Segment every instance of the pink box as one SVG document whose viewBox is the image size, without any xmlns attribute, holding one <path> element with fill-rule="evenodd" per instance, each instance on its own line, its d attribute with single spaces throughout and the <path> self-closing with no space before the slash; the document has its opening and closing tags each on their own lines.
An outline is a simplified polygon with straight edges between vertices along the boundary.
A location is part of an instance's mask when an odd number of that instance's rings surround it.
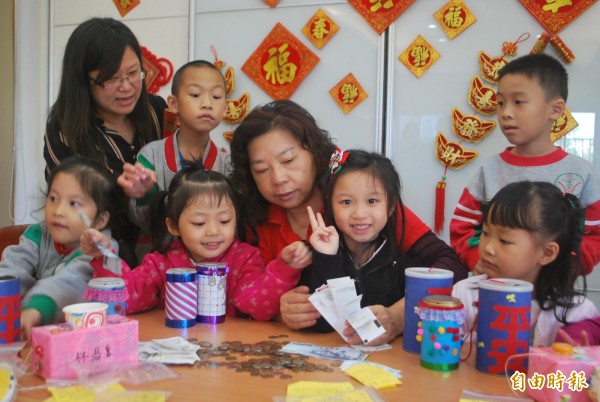
<svg viewBox="0 0 600 402">
<path fill-rule="evenodd" d="M 113 314 L 109 319 L 106 325 L 93 328 L 74 330 L 69 329 L 64 324 L 35 327 L 32 331 L 32 365 L 35 373 L 47 379 L 72 379 L 81 378 L 91 374 L 119 367 L 124 365 L 138 363 L 138 321 L 125 318 Z"/>
<path fill-rule="evenodd" d="M 552 402 L 566 400 L 570 402 L 582 402 L 597 401 L 597 395 L 593 400 L 589 389 L 598 387 L 598 380 L 592 378 L 592 371 L 600 369 L 600 346 L 584 347 L 573 347 L 563 344 L 554 344 L 557 346 L 541 348 L 530 348 L 527 379 L 527 394 L 537 402 Z M 542 375 L 544 380 L 543 386 L 541 383 Z M 563 351 L 567 354 L 561 354 L 559 350 Z M 537 379 L 537 384 L 532 380 Z M 562 390 L 559 389 L 562 384 Z"/>
</svg>

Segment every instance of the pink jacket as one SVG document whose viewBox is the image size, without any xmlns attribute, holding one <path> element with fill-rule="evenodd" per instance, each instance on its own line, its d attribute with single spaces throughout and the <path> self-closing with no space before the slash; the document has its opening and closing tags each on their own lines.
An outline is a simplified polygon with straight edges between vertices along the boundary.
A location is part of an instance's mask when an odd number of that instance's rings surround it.
<svg viewBox="0 0 600 402">
<path fill-rule="evenodd" d="M 281 295 L 296 286 L 299 279 L 301 270 L 294 269 L 278 258 L 272 261 L 265 267 L 258 249 L 248 244 L 235 240 L 228 250 L 220 256 L 204 262 L 225 262 L 230 269 L 227 278 L 227 299 L 226 316 L 236 317 L 236 309 L 243 313 L 247 313 L 254 319 L 264 321 L 272 318 L 279 313 Z M 132 270 L 125 262 L 121 260 L 122 274 L 129 296 L 127 314 L 144 311 L 158 306 L 163 309 L 165 304 L 166 271 L 171 268 L 196 268 L 195 264 L 190 260 L 182 243 L 176 239 L 167 253 L 154 252 L 146 255 L 140 266 Z M 91 263 L 94 270 L 94 277 L 119 277 L 104 267 L 102 258 L 94 258 Z"/>
</svg>

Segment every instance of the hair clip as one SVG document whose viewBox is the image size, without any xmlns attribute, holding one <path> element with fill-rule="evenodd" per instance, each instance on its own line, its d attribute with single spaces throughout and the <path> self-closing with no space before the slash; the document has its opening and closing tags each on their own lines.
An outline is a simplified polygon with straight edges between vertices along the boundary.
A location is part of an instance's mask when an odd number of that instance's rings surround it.
<svg viewBox="0 0 600 402">
<path fill-rule="evenodd" d="M 344 152 L 338 147 L 336 147 L 336 151 L 332 155 L 330 159 L 328 167 L 328 171 L 330 172 L 330 176 L 332 177 L 341 170 L 350 152 Z"/>
</svg>

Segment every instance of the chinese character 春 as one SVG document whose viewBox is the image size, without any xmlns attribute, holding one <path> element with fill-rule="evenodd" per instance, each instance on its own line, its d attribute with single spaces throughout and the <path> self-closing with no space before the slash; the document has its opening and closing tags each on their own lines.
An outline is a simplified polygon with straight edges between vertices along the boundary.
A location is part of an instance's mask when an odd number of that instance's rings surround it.
<svg viewBox="0 0 600 402">
<path fill-rule="evenodd" d="M 511 384 L 512 389 L 524 392 L 526 388 L 525 385 L 525 381 L 526 377 L 524 373 L 523 372 L 515 371 L 511 376 L 510 378 Z"/>
<path fill-rule="evenodd" d="M 350 83 L 346 83 L 341 87 L 340 91 L 343 95 L 343 100 L 341 101 L 345 104 L 350 104 L 354 103 L 354 102 L 358 96 L 358 90 L 357 86 Z"/>
<path fill-rule="evenodd" d="M 413 59 L 412 64 L 416 67 L 422 67 L 426 65 L 428 60 L 430 56 L 429 51 L 426 46 L 414 46 L 411 50 L 410 54 Z"/>
<path fill-rule="evenodd" d="M 554 14 L 558 12 L 561 7 L 568 6 L 572 6 L 572 1 L 570 0 L 546 0 L 546 5 L 542 7 L 543 11 L 549 11 L 553 13 Z"/>
<path fill-rule="evenodd" d="M 578 372 L 572 371 L 570 375 L 566 381 L 570 390 L 579 392 L 584 389 L 588 388 L 588 384 L 586 378 L 585 372 L 581 371 Z"/>
<path fill-rule="evenodd" d="M 269 58 L 263 66 L 263 69 L 266 73 L 265 79 L 271 81 L 271 84 L 275 85 L 276 83 L 280 84 L 289 83 L 293 81 L 295 77 L 297 66 L 293 63 L 288 61 L 290 54 L 287 43 L 285 43 L 278 48 L 273 47 L 268 50 Z"/>
<path fill-rule="evenodd" d="M 378 11 L 383 7 L 384 11 L 385 10 L 392 8 L 394 4 L 393 0 L 384 0 L 386 1 L 380 0 L 369 0 L 370 3 L 373 4 L 370 8 L 370 11 L 374 13 Z"/>
<path fill-rule="evenodd" d="M 326 19 L 324 18 L 320 18 L 316 20 L 315 19 L 314 26 L 311 32 L 312 36 L 316 39 L 322 39 L 330 33 L 327 29 L 326 26 Z"/>
<path fill-rule="evenodd" d="M 448 8 L 447 12 L 444 16 L 444 24 L 450 28 L 454 28 L 455 29 L 460 27 L 464 24 L 465 20 L 461 15 L 462 7 L 458 6 L 452 6 Z"/>
<path fill-rule="evenodd" d="M 477 99 L 477 105 L 478 109 L 485 109 L 489 108 L 492 104 L 492 100 L 491 99 L 493 95 L 493 91 L 486 91 L 481 97 Z"/>
<path fill-rule="evenodd" d="M 530 388 L 532 389 L 536 389 L 541 390 L 545 384 L 545 376 L 536 372 L 532 376 L 532 377 L 528 379 L 528 383 Z"/>
</svg>

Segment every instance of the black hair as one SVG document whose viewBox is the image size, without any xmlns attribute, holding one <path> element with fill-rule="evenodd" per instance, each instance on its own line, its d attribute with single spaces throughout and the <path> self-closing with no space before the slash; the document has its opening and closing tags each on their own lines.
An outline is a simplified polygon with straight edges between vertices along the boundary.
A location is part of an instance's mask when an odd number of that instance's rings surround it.
<svg viewBox="0 0 600 402">
<path fill-rule="evenodd" d="M 534 297 L 542 310 L 552 310 L 559 321 L 566 325 L 567 310 L 578 304 L 577 296 L 585 295 L 586 289 L 585 273 L 580 254 L 585 212 L 576 196 L 569 193 L 562 193 L 553 183 L 522 181 L 509 184 L 501 189 L 492 199 L 484 210 L 483 223 L 525 230 L 535 235 L 539 242 L 554 241 L 559 245 L 558 257 L 541 269 L 534 285 Z M 575 281 L 582 275 L 582 292 L 575 290 Z M 558 307 L 564 307 L 563 314 L 558 313 Z"/>
<path fill-rule="evenodd" d="M 328 171 L 320 178 L 319 185 L 322 191 L 325 215 L 328 221 L 334 225 L 340 234 L 341 243 L 346 247 L 344 236 L 335 221 L 333 211 L 333 202 L 332 198 L 336 183 L 346 174 L 353 172 L 364 172 L 380 183 L 385 193 L 389 216 L 386 224 L 381 233 L 387 239 L 386 246 L 386 265 L 394 258 L 403 241 L 405 220 L 403 203 L 401 197 L 401 183 L 399 175 L 392 162 L 387 158 L 378 153 L 355 149 L 345 151 L 348 155 L 341 169 L 333 175 Z M 401 239 L 397 242 L 397 224 L 399 212 L 402 218 Z M 373 242 L 380 242 L 380 237 Z M 366 249 L 373 245 L 365 245 Z"/>
<path fill-rule="evenodd" d="M 256 231 L 255 227 L 262 224 L 266 221 L 270 204 L 261 194 L 252 176 L 248 152 L 249 145 L 255 139 L 267 133 L 277 129 L 285 130 L 293 136 L 312 157 L 316 167 L 315 184 L 320 175 L 325 172 L 330 157 L 335 148 L 327 131 L 319 127 L 314 117 L 305 109 L 293 101 L 287 100 L 278 100 L 256 107 L 249 113 L 235 130 L 230 146 L 233 170 L 232 175 L 232 180 L 236 193 L 239 197 L 241 207 L 238 232 L 241 239 L 246 240 L 246 230 L 250 231 L 252 239 L 256 243 Z"/>
<path fill-rule="evenodd" d="M 568 75 L 564 66 L 555 57 L 542 53 L 540 54 L 529 54 L 515 59 L 505 65 L 499 72 L 499 81 L 506 75 L 511 74 L 523 74 L 529 78 L 537 80 L 545 93 L 547 101 L 560 97 L 566 102 L 568 95 Z"/>
<path fill-rule="evenodd" d="M 183 75 L 185 71 L 189 68 L 206 68 L 211 69 L 215 71 L 221 75 L 223 82 L 224 88 L 226 88 L 226 84 L 225 79 L 220 70 L 212 63 L 208 61 L 204 60 L 195 60 L 187 63 L 181 66 L 174 74 L 171 86 L 171 93 L 175 96 L 177 96 L 179 92 Z"/>
<path fill-rule="evenodd" d="M 141 48 L 133 32 L 122 22 L 109 18 L 92 18 L 78 25 L 68 40 L 64 54 L 60 87 L 57 98 L 49 113 L 46 130 L 60 132 L 69 148 L 76 154 L 94 159 L 108 166 L 104 153 L 100 152 L 100 138 L 97 131 L 97 117 L 95 112 L 96 106 L 92 97 L 91 86 L 96 84 L 90 79 L 90 72 L 98 70 L 97 82 L 103 82 L 113 77 L 119 70 L 126 48 L 130 47 L 135 53 L 143 69 Z M 161 135 L 159 120 L 150 104 L 145 82 L 141 81 L 141 95 L 132 112 L 128 116 L 142 145 L 153 140 L 159 139 Z"/>
<path fill-rule="evenodd" d="M 77 180 L 84 194 L 92 200 L 96 206 L 97 210 L 96 215 L 94 219 L 104 212 L 109 212 L 109 219 L 106 226 L 109 228 L 113 217 L 113 207 L 117 205 L 118 193 L 116 183 L 107 168 L 95 161 L 88 158 L 76 156 L 72 156 L 63 160 L 51 173 L 48 179 L 46 197 L 48 195 L 55 179 L 60 173 L 71 175 Z"/>
<path fill-rule="evenodd" d="M 201 162 L 184 161 L 184 166 L 173 178 L 167 191 L 159 191 L 153 198 L 150 205 L 151 216 L 150 220 L 151 234 L 153 241 L 153 249 L 163 253 L 169 250 L 171 241 L 164 241 L 170 238 L 166 223 L 167 218 L 175 225 L 179 225 L 179 218 L 186 208 L 199 197 L 211 197 L 212 202 L 218 205 L 225 199 L 229 199 L 238 215 L 238 206 L 232 188 L 227 178 L 219 172 L 205 169 Z"/>
</svg>

